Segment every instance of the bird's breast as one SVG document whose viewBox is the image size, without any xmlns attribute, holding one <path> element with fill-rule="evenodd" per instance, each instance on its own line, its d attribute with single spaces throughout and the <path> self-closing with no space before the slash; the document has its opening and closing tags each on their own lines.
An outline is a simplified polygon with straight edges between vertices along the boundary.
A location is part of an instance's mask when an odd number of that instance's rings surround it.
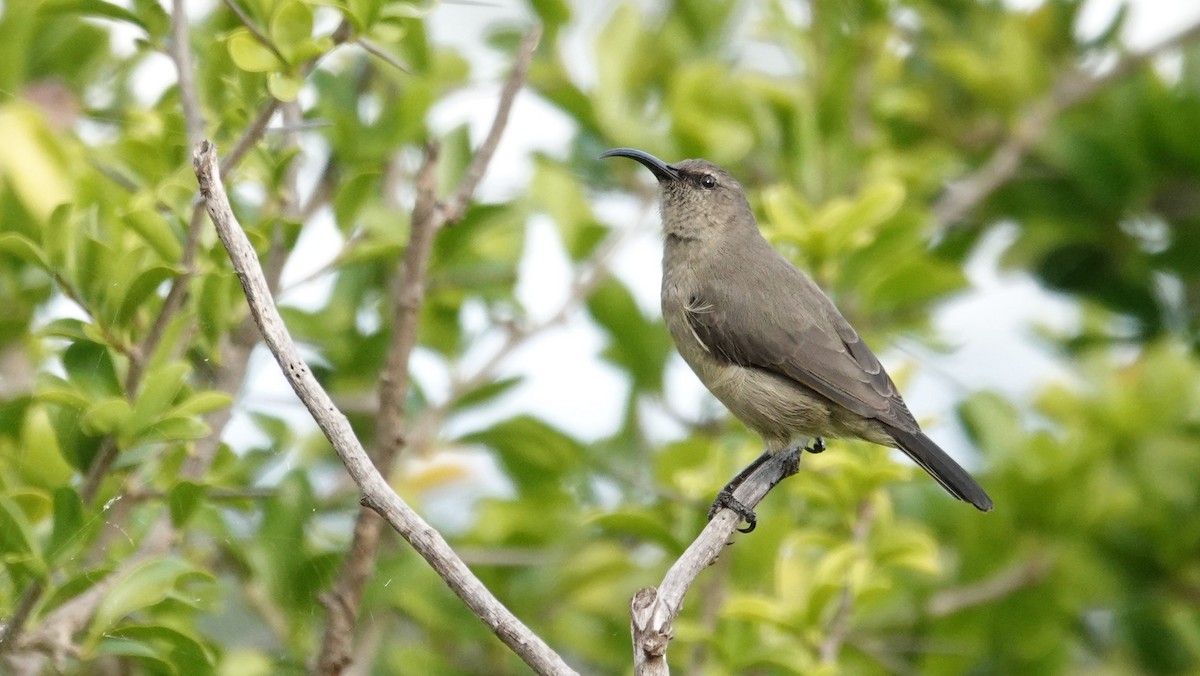
<svg viewBox="0 0 1200 676">
<path fill-rule="evenodd" d="M 838 436 L 828 401 L 808 388 L 778 374 L 752 366 L 742 366 L 729 361 L 713 346 L 706 345 L 697 334 L 688 319 L 689 307 L 704 302 L 684 280 L 672 279 L 665 275 L 662 296 L 663 317 L 669 332 L 680 354 L 704 386 L 742 422 L 763 436 L 769 446 L 777 450 L 798 437 L 825 436 Z"/>
</svg>

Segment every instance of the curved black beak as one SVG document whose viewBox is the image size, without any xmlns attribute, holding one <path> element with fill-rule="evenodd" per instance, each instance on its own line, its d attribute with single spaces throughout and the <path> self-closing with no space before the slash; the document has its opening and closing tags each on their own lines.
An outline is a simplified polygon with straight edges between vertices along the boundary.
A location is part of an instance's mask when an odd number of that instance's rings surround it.
<svg viewBox="0 0 1200 676">
<path fill-rule="evenodd" d="M 660 182 L 667 180 L 677 180 L 680 176 L 679 171 L 652 155 L 640 150 L 629 148 L 614 148 L 603 153 L 599 158 L 604 158 L 616 156 L 625 157 L 635 160 L 650 170 Z"/>
</svg>

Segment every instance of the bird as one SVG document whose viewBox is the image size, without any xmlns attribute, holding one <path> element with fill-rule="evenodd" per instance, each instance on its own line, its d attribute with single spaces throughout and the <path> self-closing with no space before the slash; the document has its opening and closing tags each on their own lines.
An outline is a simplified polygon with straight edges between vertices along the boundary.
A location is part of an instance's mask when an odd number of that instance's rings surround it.
<svg viewBox="0 0 1200 676">
<path fill-rule="evenodd" d="M 709 519 L 723 506 L 732 509 L 749 525 L 742 532 L 754 530 L 756 514 L 733 498 L 733 490 L 759 465 L 781 450 L 823 452 L 826 438 L 854 438 L 900 449 L 953 496 L 985 512 L 993 509 L 993 501 L 971 475 L 924 433 L 878 358 L 816 283 L 780 253 L 763 237 L 742 186 L 730 173 L 706 159 L 689 159 L 669 164 L 642 150 L 615 147 L 599 157 L 627 157 L 646 167 L 658 179 L 663 239 L 661 302 L 664 321 L 679 353 L 707 389 L 737 418 L 763 438 L 765 452 L 723 488 L 709 513 Z"/>
</svg>

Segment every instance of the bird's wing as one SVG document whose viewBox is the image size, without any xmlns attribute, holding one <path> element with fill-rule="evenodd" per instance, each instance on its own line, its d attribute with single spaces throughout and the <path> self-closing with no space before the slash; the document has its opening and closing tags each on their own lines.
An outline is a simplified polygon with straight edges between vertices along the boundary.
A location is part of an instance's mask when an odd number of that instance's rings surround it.
<svg viewBox="0 0 1200 676">
<path fill-rule="evenodd" d="M 695 337 L 715 356 L 743 366 L 757 367 L 792 379 L 855 413 L 910 432 L 919 431 L 919 427 L 878 359 L 818 287 L 804 275 L 789 265 L 773 269 L 785 278 L 761 279 L 736 299 L 730 298 L 723 288 L 709 287 L 690 300 L 686 314 Z M 789 292 L 781 298 L 765 291 L 782 288 Z"/>
</svg>

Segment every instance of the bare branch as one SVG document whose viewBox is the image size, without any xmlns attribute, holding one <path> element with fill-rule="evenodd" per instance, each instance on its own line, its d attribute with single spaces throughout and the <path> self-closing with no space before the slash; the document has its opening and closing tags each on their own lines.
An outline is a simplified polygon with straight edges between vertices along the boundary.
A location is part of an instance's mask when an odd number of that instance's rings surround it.
<svg viewBox="0 0 1200 676">
<path fill-rule="evenodd" d="M 399 59 L 364 37 L 359 36 L 354 42 L 360 46 L 369 53 L 379 58 L 391 66 L 409 75 L 413 74 L 412 69 Z"/>
<path fill-rule="evenodd" d="M 171 41 L 169 51 L 171 57 L 175 64 L 181 104 L 183 109 L 190 147 L 199 142 L 204 136 L 205 125 L 196 88 L 191 58 L 189 30 L 184 0 L 173 0 L 172 8 Z"/>
<path fill-rule="evenodd" d="M 968 608 L 986 604 L 1009 595 L 1018 590 L 1038 583 L 1045 579 L 1053 567 L 1053 557 L 1047 554 L 1040 554 L 1028 560 L 1016 562 L 990 578 L 970 585 L 941 591 L 932 597 L 926 607 L 926 612 L 933 617 L 944 617 Z"/>
<path fill-rule="evenodd" d="M 458 221 L 465 211 L 487 168 L 503 134 L 516 95 L 526 80 L 534 51 L 538 44 L 542 32 L 540 24 L 535 26 L 522 39 L 513 68 L 503 87 L 493 122 L 485 139 L 477 150 L 458 187 L 442 208 L 443 220 L 450 223 Z"/>
<path fill-rule="evenodd" d="M 437 200 L 437 176 L 438 146 L 432 142 L 427 145 L 424 160 L 416 178 L 416 197 L 412 212 L 409 242 L 406 248 L 400 276 L 392 290 L 393 306 L 392 332 L 385 369 L 380 378 L 379 405 L 375 422 L 376 437 L 373 461 L 380 471 L 388 473 L 405 442 L 405 403 L 409 385 L 408 363 L 416 343 L 420 312 L 424 301 L 429 261 L 437 232 L 448 223 L 461 218 L 503 133 L 516 92 L 524 83 L 534 48 L 540 35 L 540 27 L 535 27 L 524 40 L 501 96 L 492 128 L 454 194 L 461 206 L 442 209 Z M 380 522 L 365 508 L 359 512 L 347 558 L 331 591 L 322 599 L 328 616 L 316 669 L 319 674 L 339 674 L 351 660 L 354 628 L 363 589 L 373 572 L 380 539 Z"/>
<path fill-rule="evenodd" d="M 1030 149 L 1048 133 L 1055 119 L 1064 111 L 1089 99 L 1121 79 L 1138 70 L 1160 54 L 1179 47 L 1200 37 L 1200 22 L 1143 51 L 1124 55 L 1110 70 L 1095 76 L 1076 69 L 1062 76 L 1047 95 L 1026 108 L 1017 121 L 1012 132 L 995 150 L 982 166 L 966 177 L 951 184 L 933 205 L 932 212 L 937 229 L 943 229 L 956 225 L 1000 187 L 1013 178 Z"/>
<path fill-rule="evenodd" d="M 665 651 L 673 633 L 673 621 L 682 608 L 684 595 L 699 573 L 717 560 L 742 519 L 730 509 L 721 509 L 709 522 L 700 534 L 671 567 L 658 587 L 643 588 L 636 593 L 631 602 L 631 624 L 634 652 L 634 667 L 636 676 L 666 676 L 669 672 Z M 802 453 L 794 449 L 772 455 L 734 491 L 734 498 L 752 510 L 780 481 L 797 471 Z"/>
<path fill-rule="evenodd" d="M 438 226 L 436 211 L 436 172 L 439 147 L 431 141 L 427 146 L 424 161 L 418 174 L 410 237 L 405 253 L 401 276 L 393 291 L 393 325 L 386 366 L 380 377 L 379 406 L 376 416 L 374 464 L 382 472 L 388 472 L 405 441 L 404 434 L 405 398 L 409 384 L 408 362 L 416 342 L 419 313 L 423 302 L 429 259 Z M 380 535 L 380 522 L 364 504 L 357 517 L 349 552 L 332 590 L 321 599 L 327 610 L 327 622 L 317 665 L 318 674 L 339 674 L 350 662 L 353 645 L 353 630 L 357 617 L 362 591 L 374 570 Z"/>
<path fill-rule="evenodd" d="M 853 608 L 853 597 L 850 585 L 846 584 L 841 591 L 837 606 L 826 630 L 826 635 L 819 647 L 820 661 L 824 664 L 835 664 L 848 635 Z M 875 517 L 874 505 L 865 499 L 860 503 L 851 534 L 851 541 L 860 548 L 866 541 Z"/>
<path fill-rule="evenodd" d="M 221 168 L 222 176 L 230 173 L 240 162 L 243 157 L 263 136 L 268 124 L 278 109 L 280 102 L 272 96 L 259 111 L 235 144 L 233 148 L 221 161 Z"/>
<path fill-rule="evenodd" d="M 412 545 L 474 613 L 507 645 L 539 674 L 575 674 L 569 666 L 498 601 L 454 553 L 444 539 L 398 496 L 375 467 L 354 435 L 347 419 L 339 412 L 299 355 L 273 302 L 255 252 L 235 218 L 219 177 L 215 146 L 205 140 L 194 152 L 194 165 L 205 204 L 242 285 L 252 314 L 267 345 L 279 364 L 285 377 L 327 437 L 363 495 L 362 502 L 376 511 Z"/>
<path fill-rule="evenodd" d="M 183 273 L 174 280 L 156 318 L 139 346 L 129 346 L 127 353 L 130 358 L 125 380 L 126 397 L 135 398 L 146 365 L 186 298 L 188 285 L 195 273 L 194 264 L 199 245 L 199 232 L 203 222 L 203 205 L 198 199 L 193 208 L 181 261 Z M 192 81 L 185 17 L 177 0 L 174 5 L 172 58 L 177 67 L 185 116 L 188 120 L 189 138 L 194 133 L 203 136 L 203 121 Z M 94 595 L 81 595 L 64 604 L 55 617 L 48 618 L 40 634 L 69 638 L 83 626 L 94 611 L 99 598 Z M 11 616 L 0 627 L 0 655 L 12 648 L 45 590 L 40 583 L 32 582 L 22 593 Z M 81 484 L 80 495 L 86 505 L 94 500 L 118 455 L 116 439 L 110 436 L 103 440 Z M 225 408 L 210 414 L 208 422 L 214 433 L 197 443 L 197 448 L 184 470 L 185 476 L 197 477 L 205 472 L 219 444 L 220 432 L 233 414 Z M 239 139 L 234 150 L 221 163 L 221 172 L 229 172 L 262 136 L 279 103 L 272 97 L 264 106 Z M 253 343 L 237 345 L 239 354 L 230 358 L 221 391 L 235 392 L 242 380 Z M 333 33 L 334 44 L 342 44 L 349 36 L 348 23 L 344 22 Z M 161 551 L 166 545 L 152 539 L 152 545 L 140 547 L 139 552 Z M 311 72 L 319 56 L 306 63 L 303 72 Z M 189 99 L 185 89 L 193 92 Z"/>
</svg>

